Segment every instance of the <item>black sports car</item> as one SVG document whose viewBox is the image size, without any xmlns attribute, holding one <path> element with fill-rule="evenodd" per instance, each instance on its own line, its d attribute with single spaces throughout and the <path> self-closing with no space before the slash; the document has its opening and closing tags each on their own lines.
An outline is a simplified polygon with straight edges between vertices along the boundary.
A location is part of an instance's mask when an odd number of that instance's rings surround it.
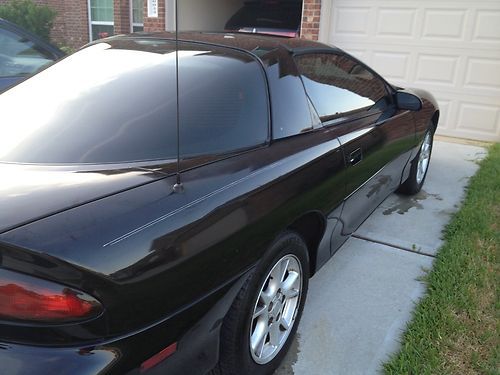
<svg viewBox="0 0 500 375">
<path fill-rule="evenodd" d="M 307 294 L 308 281 L 370 213 L 394 190 L 415 194 L 424 183 L 439 115 L 436 102 L 428 92 L 396 89 L 368 67 L 342 50 L 312 41 L 227 33 L 181 33 L 176 64 L 176 43 L 171 33 L 111 37 L 91 44 L 0 95 L 1 130 L 0 155 L 0 361 L 2 374 L 201 374 L 213 370 L 222 374 L 267 374 L 273 372 L 285 354 L 298 325 Z"/>
</svg>

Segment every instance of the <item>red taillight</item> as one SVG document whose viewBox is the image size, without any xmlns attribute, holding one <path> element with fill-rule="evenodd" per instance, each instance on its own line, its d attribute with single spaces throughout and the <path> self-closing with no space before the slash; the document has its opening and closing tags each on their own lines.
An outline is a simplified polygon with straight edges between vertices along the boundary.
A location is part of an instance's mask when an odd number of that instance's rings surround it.
<svg viewBox="0 0 500 375">
<path fill-rule="evenodd" d="M 0 269 L 0 320 L 32 321 L 36 322 L 53 323 L 76 321 L 95 317 L 102 312 L 102 306 L 96 299 L 82 292 L 44 280 L 6 270 Z"/>
</svg>

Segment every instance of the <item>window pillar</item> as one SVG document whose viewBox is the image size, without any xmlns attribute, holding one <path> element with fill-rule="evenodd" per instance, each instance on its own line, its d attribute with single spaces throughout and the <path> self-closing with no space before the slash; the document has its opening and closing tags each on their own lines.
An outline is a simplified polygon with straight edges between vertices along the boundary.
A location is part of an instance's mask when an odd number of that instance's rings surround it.
<svg viewBox="0 0 500 375">
<path fill-rule="evenodd" d="M 127 34 L 131 32 L 131 16 L 130 0 L 113 0 L 114 8 L 114 30 L 115 34 Z"/>
</svg>

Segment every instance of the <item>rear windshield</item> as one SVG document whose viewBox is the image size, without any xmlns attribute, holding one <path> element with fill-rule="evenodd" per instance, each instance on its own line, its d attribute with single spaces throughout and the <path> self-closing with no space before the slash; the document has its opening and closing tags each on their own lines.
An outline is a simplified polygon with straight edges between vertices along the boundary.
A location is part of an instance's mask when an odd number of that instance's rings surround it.
<svg viewBox="0 0 500 375">
<path fill-rule="evenodd" d="M 301 18 L 302 6 L 302 2 L 295 2 L 259 3 L 247 3 L 234 15 L 230 19 L 226 25 L 226 30 L 238 30 L 245 27 L 283 29 L 290 30 L 298 30 Z"/>
<path fill-rule="evenodd" d="M 176 158 L 177 151 L 175 69 L 175 50 L 172 41 L 145 39 L 119 39 L 93 45 L 69 57 L 0 95 L 1 126 L 0 131 L 0 161 L 24 163 L 93 163 L 115 163 Z M 224 153 L 263 144 L 268 139 L 268 102 L 262 69 L 252 57 L 220 47 L 211 48 L 193 44 L 182 43 L 179 53 L 180 154 L 185 158 L 201 155 Z"/>
</svg>

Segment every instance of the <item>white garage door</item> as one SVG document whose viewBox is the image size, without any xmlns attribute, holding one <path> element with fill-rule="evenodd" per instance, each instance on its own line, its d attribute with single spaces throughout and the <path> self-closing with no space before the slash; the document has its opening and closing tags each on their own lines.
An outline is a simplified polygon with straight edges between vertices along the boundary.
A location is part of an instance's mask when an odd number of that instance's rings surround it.
<svg viewBox="0 0 500 375">
<path fill-rule="evenodd" d="M 438 100 L 441 107 L 440 134 L 464 138 L 493 141 L 500 141 L 500 0 L 410 0 L 402 1 L 366 0 L 323 0 L 322 5 L 320 40 L 333 44 L 346 50 L 367 63 L 389 80 L 397 85 L 429 89 Z"/>
</svg>

